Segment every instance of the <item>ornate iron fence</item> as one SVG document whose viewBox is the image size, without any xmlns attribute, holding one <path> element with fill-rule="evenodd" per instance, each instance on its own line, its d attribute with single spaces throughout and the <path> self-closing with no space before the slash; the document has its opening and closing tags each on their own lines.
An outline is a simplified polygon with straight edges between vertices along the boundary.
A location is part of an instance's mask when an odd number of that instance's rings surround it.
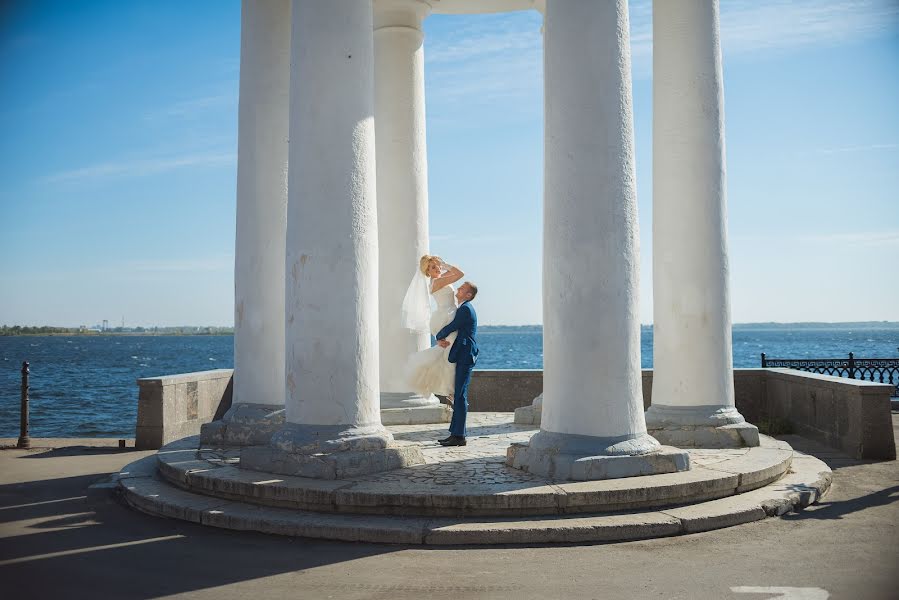
<svg viewBox="0 0 899 600">
<path fill-rule="evenodd" d="M 855 358 L 853 353 L 849 352 L 848 358 L 810 359 L 768 359 L 765 353 L 761 354 L 761 368 L 787 368 L 854 379 L 868 380 L 872 382 L 887 383 L 895 385 L 892 396 L 899 397 L 899 358 Z"/>
</svg>

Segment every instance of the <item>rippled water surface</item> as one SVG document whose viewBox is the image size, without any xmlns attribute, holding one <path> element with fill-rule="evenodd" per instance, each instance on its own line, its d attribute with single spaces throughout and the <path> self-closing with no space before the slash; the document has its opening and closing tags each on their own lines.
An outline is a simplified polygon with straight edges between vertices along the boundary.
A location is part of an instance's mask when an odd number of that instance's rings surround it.
<svg viewBox="0 0 899 600">
<path fill-rule="evenodd" d="M 233 367 L 233 340 L 231 336 L 99 336 L 38 336 L 0 337 L 0 437 L 18 436 L 21 361 L 28 360 L 31 364 L 31 435 L 35 437 L 133 437 L 137 408 L 137 378 Z M 759 367 L 761 351 L 779 358 L 823 358 L 844 356 L 851 351 L 858 357 L 899 357 L 899 324 L 866 326 L 770 327 L 735 327 L 733 337 L 734 367 Z M 542 333 L 539 328 L 482 328 L 478 331 L 481 353 L 478 369 L 539 369 L 543 366 Z M 642 367 L 652 367 L 652 333 L 650 328 L 643 328 L 641 337 Z"/>
</svg>

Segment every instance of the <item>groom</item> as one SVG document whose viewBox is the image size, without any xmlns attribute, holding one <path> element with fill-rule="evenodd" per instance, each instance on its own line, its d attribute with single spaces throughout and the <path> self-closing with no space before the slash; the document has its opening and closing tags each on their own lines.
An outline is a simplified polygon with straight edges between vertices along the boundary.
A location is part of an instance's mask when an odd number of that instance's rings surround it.
<svg viewBox="0 0 899 600">
<path fill-rule="evenodd" d="M 477 329 L 477 315 L 471 303 L 478 291 L 477 286 L 466 280 L 457 290 L 456 295 L 459 304 L 453 320 L 436 334 L 437 344 L 444 348 L 451 344 L 445 339 L 451 332 L 457 332 L 457 336 L 449 353 L 448 360 L 456 365 L 455 372 L 455 384 L 453 414 L 449 429 L 450 436 L 438 442 L 444 446 L 466 446 L 466 420 L 468 408 L 467 396 L 472 371 L 479 353 L 478 345 L 475 338 Z"/>
</svg>

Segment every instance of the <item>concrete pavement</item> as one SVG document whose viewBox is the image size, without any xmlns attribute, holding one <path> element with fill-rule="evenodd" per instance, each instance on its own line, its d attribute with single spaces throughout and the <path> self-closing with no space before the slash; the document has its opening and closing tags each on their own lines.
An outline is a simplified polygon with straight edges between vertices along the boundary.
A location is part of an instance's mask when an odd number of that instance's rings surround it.
<svg viewBox="0 0 899 600">
<path fill-rule="evenodd" d="M 128 510 L 89 485 L 148 453 L 117 450 L 115 440 L 56 440 L 46 449 L 0 451 L 0 584 L 4 596 L 19 598 L 146 598 L 169 597 L 214 598 L 516 598 L 682 598 L 687 599 L 770 598 L 774 595 L 750 592 L 767 587 L 817 588 L 833 598 L 896 598 L 899 568 L 899 462 L 858 461 L 795 437 L 786 437 L 792 446 L 823 459 L 834 471 L 833 489 L 821 504 L 799 513 L 700 534 L 616 544 L 477 548 L 410 547 L 308 540 L 217 530 L 183 522 L 154 518 Z M 899 413 L 892 413 L 894 434 L 899 426 Z"/>
</svg>

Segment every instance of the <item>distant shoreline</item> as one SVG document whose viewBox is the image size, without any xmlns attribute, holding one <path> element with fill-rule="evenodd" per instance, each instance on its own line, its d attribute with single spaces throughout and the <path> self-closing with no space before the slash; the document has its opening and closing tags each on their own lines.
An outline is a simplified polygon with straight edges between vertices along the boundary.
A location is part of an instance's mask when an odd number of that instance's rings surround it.
<svg viewBox="0 0 899 600">
<path fill-rule="evenodd" d="M 9 337 L 32 336 L 38 337 L 55 336 L 97 337 L 110 336 L 214 336 L 233 335 L 233 328 L 206 327 L 139 328 L 120 330 L 112 330 L 100 331 L 92 329 L 53 327 L 48 326 L 32 327 L 2 326 L 0 330 L 0 337 Z"/>
<path fill-rule="evenodd" d="M 74 331 L 74 332 L 32 333 L 6 333 L 0 332 L 0 337 L 104 337 L 125 336 L 158 337 L 169 336 L 173 337 L 186 336 L 201 336 L 205 337 L 228 336 L 233 335 L 233 332 L 219 332 L 215 333 L 189 332 L 179 333 L 173 332 L 83 332 Z"/>
<path fill-rule="evenodd" d="M 747 323 L 732 323 L 732 329 L 745 330 L 790 329 L 842 328 L 873 329 L 899 329 L 899 321 L 863 321 L 859 322 L 769 322 Z M 542 325 L 481 325 L 478 330 L 487 329 L 509 331 L 517 330 L 524 331 L 542 330 Z M 651 329 L 653 324 L 641 324 L 641 329 Z"/>
<path fill-rule="evenodd" d="M 191 326 L 156 328 L 142 328 L 142 330 L 128 330 L 120 331 L 112 330 L 102 331 L 46 326 L 1 326 L 0 337 L 34 336 L 84 336 L 88 337 L 111 336 L 228 336 L 234 333 L 232 328 L 218 327 L 201 327 Z M 786 322 L 735 323 L 731 326 L 735 330 L 765 330 L 778 329 L 783 330 L 838 329 L 842 328 L 865 329 L 896 329 L 899 333 L 899 321 L 862 321 L 858 322 Z M 542 331 L 542 325 L 483 325 L 479 328 L 483 333 L 498 332 L 533 332 Z M 642 324 L 641 329 L 652 329 L 652 324 Z"/>
</svg>

